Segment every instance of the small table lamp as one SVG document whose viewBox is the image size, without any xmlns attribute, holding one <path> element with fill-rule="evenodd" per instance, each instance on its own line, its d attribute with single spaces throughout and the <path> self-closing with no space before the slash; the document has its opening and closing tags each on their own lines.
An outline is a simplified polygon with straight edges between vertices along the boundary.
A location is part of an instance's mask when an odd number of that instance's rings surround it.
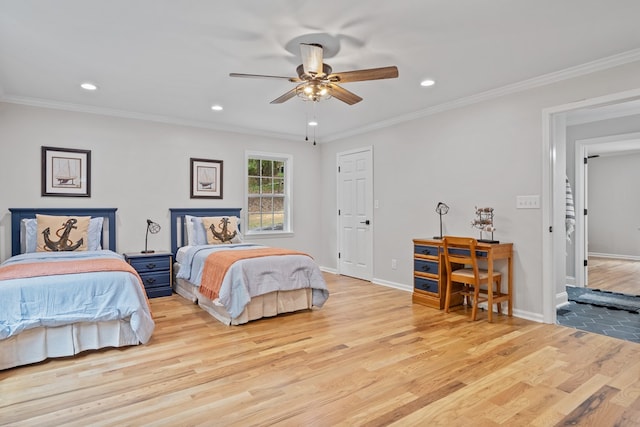
<svg viewBox="0 0 640 427">
<path fill-rule="evenodd" d="M 442 216 L 447 214 L 449 209 L 449 206 L 442 202 L 439 202 L 436 207 L 435 211 L 439 214 L 440 226 L 440 235 L 438 236 L 434 236 L 435 239 L 441 239 L 443 238 L 442 217 Z"/>
<path fill-rule="evenodd" d="M 159 224 L 154 222 L 149 219 L 147 219 L 147 229 L 145 239 L 145 250 L 140 253 L 153 253 L 156 251 L 152 250 L 148 250 L 147 247 L 148 237 L 149 231 L 153 234 L 157 234 L 161 229 L 160 225 Z"/>
</svg>

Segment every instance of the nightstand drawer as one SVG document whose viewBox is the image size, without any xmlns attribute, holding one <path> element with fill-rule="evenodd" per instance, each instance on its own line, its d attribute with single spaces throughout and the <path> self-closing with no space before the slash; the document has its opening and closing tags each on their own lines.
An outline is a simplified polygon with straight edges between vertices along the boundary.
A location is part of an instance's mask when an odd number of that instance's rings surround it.
<svg viewBox="0 0 640 427">
<path fill-rule="evenodd" d="M 129 259 L 130 263 L 133 267 L 137 271 L 141 274 L 147 272 L 169 270 L 170 268 L 171 258 L 166 256 L 159 256 L 155 257 L 133 258 Z"/>
<path fill-rule="evenodd" d="M 156 273 L 145 273 L 139 274 L 146 289 L 151 288 L 166 286 L 171 286 L 170 279 L 170 275 L 166 272 L 158 272 Z"/>
</svg>

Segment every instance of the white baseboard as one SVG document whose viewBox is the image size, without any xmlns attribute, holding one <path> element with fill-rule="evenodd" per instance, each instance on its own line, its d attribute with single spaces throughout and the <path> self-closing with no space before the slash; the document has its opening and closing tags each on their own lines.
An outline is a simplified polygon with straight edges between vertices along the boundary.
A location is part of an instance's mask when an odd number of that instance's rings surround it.
<svg viewBox="0 0 640 427">
<path fill-rule="evenodd" d="M 380 279 L 374 278 L 371 282 L 375 284 L 392 288 L 410 292 L 413 292 L 413 286 L 411 285 L 403 284 L 395 282 L 392 282 Z"/>
<path fill-rule="evenodd" d="M 556 295 L 556 309 L 560 307 L 564 306 L 568 304 L 568 293 L 565 291 L 557 294 Z"/>
<path fill-rule="evenodd" d="M 336 275 L 338 274 L 337 269 L 325 267 L 323 266 L 321 266 L 319 267 L 322 272 L 325 272 Z"/>
<path fill-rule="evenodd" d="M 602 253 L 590 252 L 589 251 L 588 256 L 591 257 L 605 258 L 612 259 L 628 260 L 635 261 L 640 261 L 640 256 L 614 254 L 612 254 Z"/>
</svg>

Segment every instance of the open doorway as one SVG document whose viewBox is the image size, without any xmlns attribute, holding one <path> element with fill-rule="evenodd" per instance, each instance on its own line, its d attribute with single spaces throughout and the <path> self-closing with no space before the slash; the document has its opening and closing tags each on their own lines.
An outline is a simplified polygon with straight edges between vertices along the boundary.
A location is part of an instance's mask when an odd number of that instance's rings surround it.
<svg viewBox="0 0 640 427">
<path fill-rule="evenodd" d="M 543 183 L 542 190 L 545 207 L 543 211 L 543 227 L 545 231 L 543 241 L 543 320 L 547 323 L 557 323 L 556 308 L 567 303 L 566 283 L 567 279 L 567 249 L 565 228 L 567 161 L 567 133 L 568 123 L 578 115 L 595 117 L 589 122 L 597 122 L 609 110 L 627 106 L 640 106 L 640 88 L 626 92 L 614 94 L 550 108 L 543 111 L 543 123 L 544 127 L 543 140 Z"/>
<path fill-rule="evenodd" d="M 635 191 L 629 191 L 632 184 L 640 179 L 640 132 L 618 133 L 602 137 L 575 140 L 575 159 L 571 159 L 571 152 L 567 153 L 567 172 L 574 171 L 572 176 L 575 190 L 576 237 L 567 243 L 567 284 L 575 286 L 636 295 L 640 295 L 640 216 L 640 195 Z M 628 129 L 630 121 L 637 122 L 638 115 L 630 115 L 627 120 L 617 120 L 617 130 L 624 123 Z M 607 132 L 614 132 L 610 121 Z M 575 168 L 569 167 L 572 160 Z M 567 141 L 570 146 L 572 137 Z"/>
</svg>

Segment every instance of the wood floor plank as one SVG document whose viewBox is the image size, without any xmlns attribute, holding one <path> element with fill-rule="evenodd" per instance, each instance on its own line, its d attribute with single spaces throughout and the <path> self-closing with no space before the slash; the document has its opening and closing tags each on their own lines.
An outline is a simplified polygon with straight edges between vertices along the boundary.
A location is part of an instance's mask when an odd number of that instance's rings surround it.
<svg viewBox="0 0 640 427">
<path fill-rule="evenodd" d="M 568 422 L 600 426 L 636 426 L 640 409 L 640 345 L 555 325 L 548 325 L 498 315 L 490 325 L 484 318 L 472 323 L 467 309 L 449 313 L 411 303 L 410 293 L 342 276 L 325 274 L 332 295 L 323 308 L 229 327 L 221 324 L 190 302 L 176 295 L 150 300 L 157 327 L 149 345 L 86 352 L 75 357 L 49 360 L 41 363 L 0 371 L 0 425 L 120 426 L 124 425 L 319 426 L 443 425 L 450 426 L 548 426 Z"/>
<path fill-rule="evenodd" d="M 640 261 L 633 260 L 617 259 L 590 256 L 588 260 L 588 288 L 597 289 L 633 295 L 640 295 Z"/>
</svg>

